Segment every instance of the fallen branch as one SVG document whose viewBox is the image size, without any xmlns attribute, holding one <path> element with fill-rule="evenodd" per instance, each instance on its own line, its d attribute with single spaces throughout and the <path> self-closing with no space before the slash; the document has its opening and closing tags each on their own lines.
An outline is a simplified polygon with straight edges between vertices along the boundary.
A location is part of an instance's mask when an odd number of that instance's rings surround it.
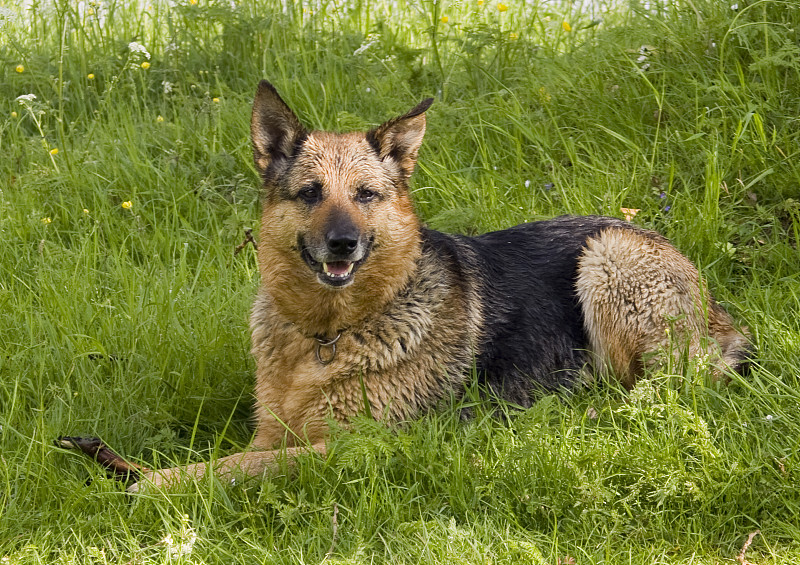
<svg viewBox="0 0 800 565">
<path fill-rule="evenodd" d="M 150 470 L 137 464 L 128 462 L 107 446 L 98 437 L 61 436 L 54 442 L 56 446 L 66 449 L 76 449 L 91 457 L 112 473 L 117 480 L 138 480 L 142 474 Z"/>
</svg>

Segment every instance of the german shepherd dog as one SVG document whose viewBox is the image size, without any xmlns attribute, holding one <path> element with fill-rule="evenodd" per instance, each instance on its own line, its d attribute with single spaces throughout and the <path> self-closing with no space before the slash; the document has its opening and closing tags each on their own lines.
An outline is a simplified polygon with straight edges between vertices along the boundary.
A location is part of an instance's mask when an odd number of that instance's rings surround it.
<svg viewBox="0 0 800 565">
<path fill-rule="evenodd" d="M 591 374 L 604 373 L 628 386 L 658 357 L 708 355 L 717 376 L 744 368 L 749 342 L 706 291 L 695 266 L 662 236 L 614 218 L 565 216 L 473 237 L 445 234 L 422 227 L 413 209 L 408 182 L 414 170 L 432 99 L 366 133 L 335 133 L 307 130 L 269 82 L 261 81 L 255 98 L 251 126 L 255 163 L 265 182 L 258 254 L 261 281 L 251 317 L 252 352 L 256 359 L 255 408 L 256 429 L 251 449 L 213 462 L 149 472 L 131 490 L 146 482 L 169 486 L 186 476 L 198 478 L 211 471 L 222 477 L 261 474 L 285 454 L 290 458 L 309 449 L 324 453 L 329 419 L 344 422 L 360 412 L 394 422 L 416 417 L 448 395 L 464 390 L 470 375 L 478 375 L 481 385 L 504 400 L 529 407 L 535 391 L 569 389 Z"/>
</svg>

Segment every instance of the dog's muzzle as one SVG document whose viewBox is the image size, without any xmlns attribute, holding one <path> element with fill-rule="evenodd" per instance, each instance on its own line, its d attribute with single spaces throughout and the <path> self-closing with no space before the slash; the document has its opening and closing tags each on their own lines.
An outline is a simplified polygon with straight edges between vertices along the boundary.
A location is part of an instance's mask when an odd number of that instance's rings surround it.
<svg viewBox="0 0 800 565">
<path fill-rule="evenodd" d="M 337 288 L 344 287 L 352 283 L 355 273 L 367 258 L 372 246 L 373 238 L 366 238 L 359 234 L 341 233 L 328 233 L 325 238 L 324 247 L 306 243 L 301 239 L 299 243 L 301 255 L 305 262 L 317 275 L 318 280 L 324 285 Z"/>
</svg>

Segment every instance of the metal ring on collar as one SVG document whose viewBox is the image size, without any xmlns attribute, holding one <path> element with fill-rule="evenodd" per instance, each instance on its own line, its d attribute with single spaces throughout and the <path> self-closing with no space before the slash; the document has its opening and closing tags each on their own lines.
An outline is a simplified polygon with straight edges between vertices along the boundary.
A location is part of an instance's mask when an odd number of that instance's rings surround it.
<svg viewBox="0 0 800 565">
<path fill-rule="evenodd" d="M 323 365 L 326 365 L 332 362 L 336 355 L 336 344 L 341 336 L 341 331 L 334 338 L 329 340 L 327 339 L 316 337 L 318 344 L 315 351 L 316 357 L 319 363 Z M 330 356 L 323 357 L 322 353 L 322 349 L 327 347 L 331 348 Z"/>
</svg>

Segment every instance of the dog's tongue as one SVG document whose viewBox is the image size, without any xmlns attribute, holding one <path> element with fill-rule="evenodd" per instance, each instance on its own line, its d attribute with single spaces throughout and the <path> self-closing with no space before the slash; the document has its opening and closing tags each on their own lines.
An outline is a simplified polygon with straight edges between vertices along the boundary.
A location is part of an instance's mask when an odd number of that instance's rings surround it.
<svg viewBox="0 0 800 565">
<path fill-rule="evenodd" d="M 330 274 L 339 276 L 346 275 L 350 267 L 350 262 L 344 261 L 326 262 L 327 270 Z"/>
</svg>

